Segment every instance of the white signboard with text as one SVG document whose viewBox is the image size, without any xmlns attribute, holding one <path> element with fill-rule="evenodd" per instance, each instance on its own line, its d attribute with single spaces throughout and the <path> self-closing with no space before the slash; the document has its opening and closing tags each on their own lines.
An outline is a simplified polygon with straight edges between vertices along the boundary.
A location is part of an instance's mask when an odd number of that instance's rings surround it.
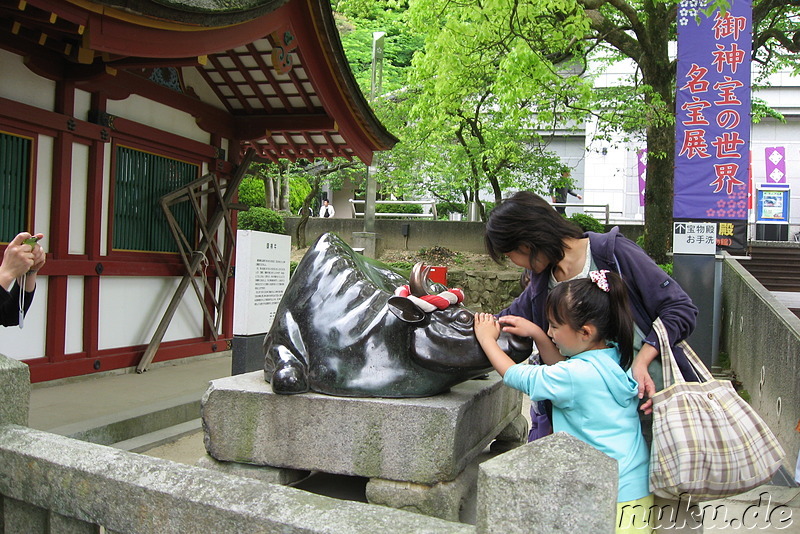
<svg viewBox="0 0 800 534">
<path fill-rule="evenodd" d="M 279 303 L 288 284 L 290 267 L 291 240 L 290 236 L 247 230 L 237 230 L 233 331 L 235 335 L 250 335 L 266 333 L 270 329 Z"/>
<path fill-rule="evenodd" d="M 716 238 L 717 228 L 715 222 L 674 222 L 673 237 L 673 254 L 682 254 L 711 255 L 716 255 Z"/>
</svg>

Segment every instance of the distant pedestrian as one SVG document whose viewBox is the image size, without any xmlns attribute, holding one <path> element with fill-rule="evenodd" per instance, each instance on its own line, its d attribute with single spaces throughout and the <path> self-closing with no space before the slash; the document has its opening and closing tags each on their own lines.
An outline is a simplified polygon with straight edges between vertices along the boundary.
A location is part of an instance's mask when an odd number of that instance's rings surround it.
<svg viewBox="0 0 800 534">
<path fill-rule="evenodd" d="M 579 193 L 566 185 L 555 187 L 552 186 L 550 190 L 552 202 L 558 204 L 566 203 L 568 195 L 571 195 L 582 201 L 582 197 Z M 561 183 L 570 183 L 570 171 L 563 171 L 561 177 Z M 566 208 L 565 206 L 555 206 L 556 211 L 563 215 L 565 214 Z"/>
<path fill-rule="evenodd" d="M 330 205 L 328 199 L 323 199 L 323 205 L 320 210 L 319 216 L 325 218 L 331 218 L 335 216 L 335 211 L 332 205 Z"/>
</svg>

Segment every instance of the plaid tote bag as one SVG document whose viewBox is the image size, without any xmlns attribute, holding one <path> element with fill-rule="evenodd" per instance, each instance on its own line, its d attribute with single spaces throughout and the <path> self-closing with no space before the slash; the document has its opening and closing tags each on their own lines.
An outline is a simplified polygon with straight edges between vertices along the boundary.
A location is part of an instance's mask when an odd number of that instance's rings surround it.
<svg viewBox="0 0 800 534">
<path fill-rule="evenodd" d="M 665 388 L 653 395 L 653 435 L 650 464 L 650 490 L 657 496 L 676 499 L 683 495 L 699 500 L 712 500 L 745 492 L 769 481 L 780 466 L 785 453 L 773 434 L 753 408 L 736 392 L 730 381 L 714 379 L 700 359 L 687 343 L 680 343 L 701 382 L 685 382 L 675 360 L 664 325 L 659 317 L 654 324 L 660 343 Z"/>
</svg>

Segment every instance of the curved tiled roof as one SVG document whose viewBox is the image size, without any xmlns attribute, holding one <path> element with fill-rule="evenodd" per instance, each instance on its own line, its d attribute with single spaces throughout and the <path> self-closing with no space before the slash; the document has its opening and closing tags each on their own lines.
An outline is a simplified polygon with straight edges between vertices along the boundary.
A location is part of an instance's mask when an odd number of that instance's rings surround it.
<svg viewBox="0 0 800 534">
<path fill-rule="evenodd" d="M 152 81 L 172 77 L 178 78 L 172 88 L 183 94 L 169 98 L 171 104 L 195 115 L 201 127 L 257 148 L 261 156 L 270 159 L 357 157 L 369 164 L 373 152 L 391 148 L 397 141 L 377 120 L 351 74 L 327 0 L 195 1 L 173 2 L 142 0 L 30 0 L 21 3 L 14 0 L 0 0 L 0 45 L 33 58 L 27 64 L 39 74 L 65 77 L 79 82 L 107 78 L 108 87 L 121 94 L 136 91 L 143 76 Z M 194 67 L 214 94 L 202 99 L 186 90 L 175 73 Z"/>
</svg>

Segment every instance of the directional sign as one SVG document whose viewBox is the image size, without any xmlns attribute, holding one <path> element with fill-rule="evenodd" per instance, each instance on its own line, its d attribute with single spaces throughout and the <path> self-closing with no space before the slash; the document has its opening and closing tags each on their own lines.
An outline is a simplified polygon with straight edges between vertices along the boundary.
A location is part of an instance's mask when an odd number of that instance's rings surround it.
<svg viewBox="0 0 800 534">
<path fill-rule="evenodd" d="M 714 255 L 716 251 L 717 228 L 715 222 L 674 222 L 673 235 L 673 254 L 705 254 Z"/>
</svg>

